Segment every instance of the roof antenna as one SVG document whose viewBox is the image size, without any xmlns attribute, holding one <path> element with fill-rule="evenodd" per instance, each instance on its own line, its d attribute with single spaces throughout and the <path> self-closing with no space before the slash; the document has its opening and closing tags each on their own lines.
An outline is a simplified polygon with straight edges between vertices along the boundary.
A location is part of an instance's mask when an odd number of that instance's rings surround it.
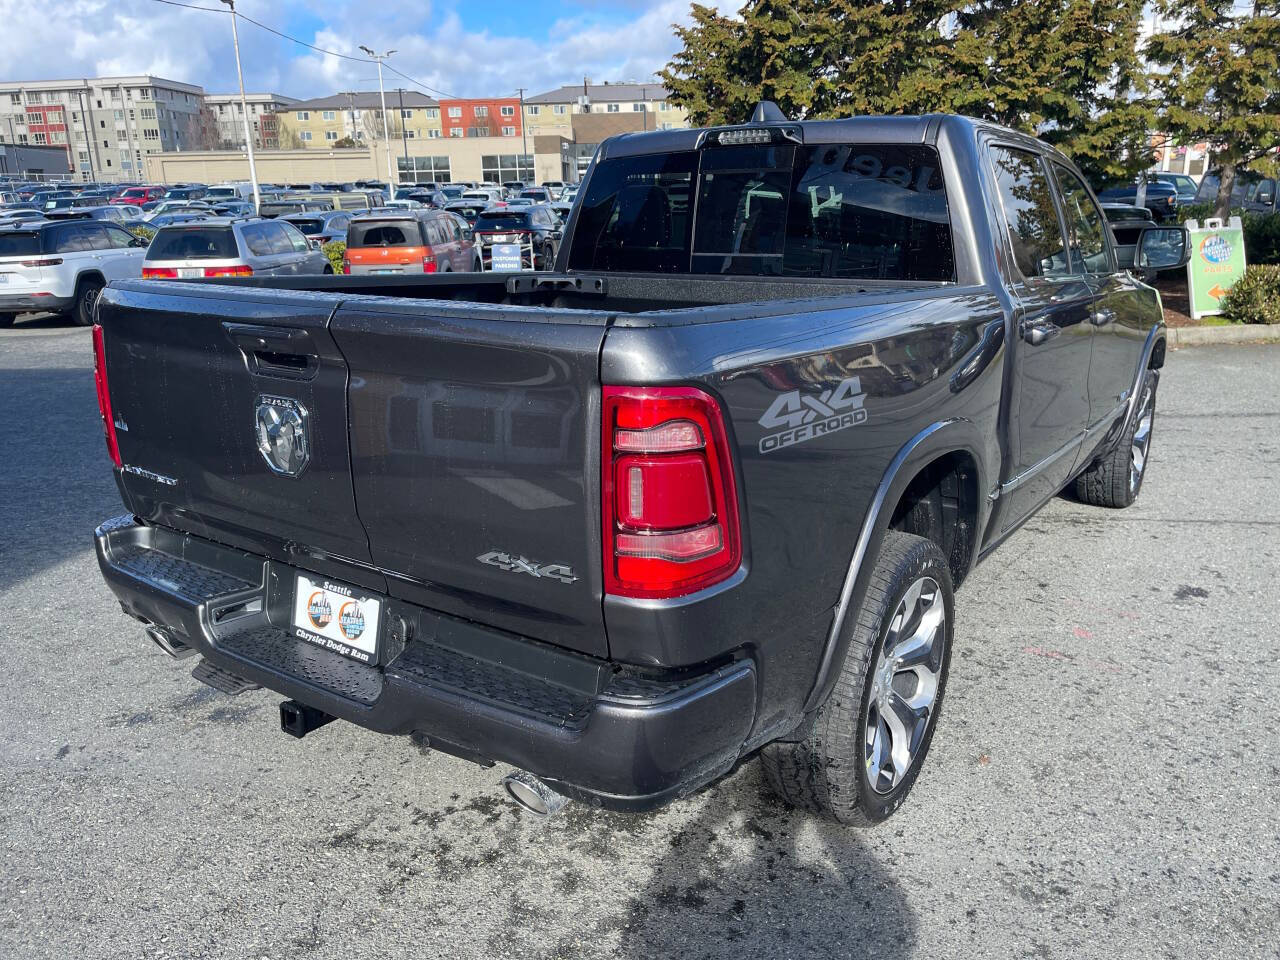
<svg viewBox="0 0 1280 960">
<path fill-rule="evenodd" d="M 769 123 L 786 122 L 787 118 L 776 104 L 770 101 L 762 101 L 755 107 L 750 119 L 749 123 Z"/>
</svg>

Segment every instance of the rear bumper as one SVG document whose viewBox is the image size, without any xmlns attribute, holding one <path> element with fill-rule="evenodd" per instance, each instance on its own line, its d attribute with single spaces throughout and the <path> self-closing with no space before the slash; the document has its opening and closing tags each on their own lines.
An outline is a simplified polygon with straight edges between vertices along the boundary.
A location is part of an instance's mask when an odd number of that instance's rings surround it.
<svg viewBox="0 0 1280 960">
<path fill-rule="evenodd" d="M 697 673 L 659 679 L 629 674 L 604 661 L 580 656 L 424 611 L 386 600 L 383 665 L 365 665 L 295 638 L 289 628 L 293 583 L 291 567 L 123 516 L 104 523 L 94 534 L 101 571 L 127 614 L 167 629 L 217 667 L 324 712 L 378 732 L 403 735 L 417 732 L 444 752 L 508 763 L 536 774 L 570 794 L 613 809 L 642 810 L 659 806 L 726 773 L 741 754 L 755 715 L 756 675 L 751 660 L 730 661 Z M 430 623 L 423 636 L 396 636 L 395 623 Z"/>
<path fill-rule="evenodd" d="M 49 312 L 67 311 L 74 306 L 75 296 L 33 296 L 29 294 L 8 295 L 0 294 L 0 313 Z"/>
</svg>

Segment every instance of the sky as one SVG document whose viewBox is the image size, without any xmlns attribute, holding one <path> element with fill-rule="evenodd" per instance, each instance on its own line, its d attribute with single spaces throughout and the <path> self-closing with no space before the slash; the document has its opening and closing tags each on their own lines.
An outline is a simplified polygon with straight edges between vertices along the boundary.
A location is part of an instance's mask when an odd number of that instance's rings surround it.
<svg viewBox="0 0 1280 960">
<path fill-rule="evenodd" d="M 671 24 L 689 20 L 689 0 L 357 0 L 238 0 L 236 9 L 248 17 L 326 50 L 360 56 L 359 46 L 398 51 L 387 61 L 422 86 L 387 72 L 386 87 L 402 86 L 438 97 L 511 96 L 522 86 L 528 95 L 583 81 L 634 80 L 651 82 L 679 46 Z M 211 94 L 237 90 L 230 18 L 218 0 L 182 0 L 193 5 L 224 10 L 215 14 L 151 0 L 0 0 L 0 82 L 146 74 L 198 84 Z M 377 70 L 372 62 L 353 62 L 306 49 L 240 20 L 240 41 L 246 91 L 277 93 L 304 99 L 346 90 L 377 90 Z"/>
</svg>

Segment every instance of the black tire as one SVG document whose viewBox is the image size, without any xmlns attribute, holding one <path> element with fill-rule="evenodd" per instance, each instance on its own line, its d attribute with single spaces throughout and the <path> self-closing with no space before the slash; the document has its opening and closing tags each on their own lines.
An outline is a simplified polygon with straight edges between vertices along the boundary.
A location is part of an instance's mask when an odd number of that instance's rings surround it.
<svg viewBox="0 0 1280 960">
<path fill-rule="evenodd" d="M 942 703 L 950 655 L 954 617 L 954 597 L 949 567 L 940 549 L 931 540 L 892 531 L 885 537 L 861 606 L 845 618 L 850 643 L 832 695 L 804 727 L 798 740 L 769 743 L 760 753 L 764 775 L 772 790 L 788 803 L 850 826 L 871 826 L 887 818 L 902 804 L 915 782 L 928 751 Z M 931 673 L 935 668 L 933 701 L 916 729 L 905 770 L 887 785 L 881 776 L 873 783 L 868 752 L 876 741 L 870 734 L 874 708 L 885 702 L 878 697 L 873 705 L 872 691 L 882 689 L 881 655 L 891 631 L 899 642 L 912 623 L 921 624 L 940 601 L 943 621 L 934 629 L 934 644 L 940 637 L 941 645 L 928 659 Z M 899 609 L 915 584 L 930 581 L 935 587 L 928 607 L 920 600 L 921 620 L 909 619 L 893 632 Z M 890 697 L 900 691 L 896 678 L 889 685 Z"/>
<path fill-rule="evenodd" d="M 80 326 L 91 326 L 94 322 L 94 307 L 101 292 L 105 285 L 100 279 L 85 278 L 78 281 L 75 296 L 75 302 L 70 312 L 70 316 L 74 323 Z"/>
<path fill-rule="evenodd" d="M 1124 433 L 1113 450 L 1097 460 L 1074 480 L 1074 493 L 1077 500 L 1090 505 L 1118 509 L 1130 506 L 1140 493 L 1149 460 L 1151 437 L 1153 431 L 1158 373 L 1149 369 L 1144 378 L 1134 414 Z"/>
<path fill-rule="evenodd" d="M 12 327 L 16 321 L 16 315 L 11 313 L 0 313 L 0 329 L 3 329 Z"/>
<path fill-rule="evenodd" d="M 332 266 L 325 266 L 322 272 L 322 275 L 333 275 L 334 271 L 333 272 Z"/>
</svg>

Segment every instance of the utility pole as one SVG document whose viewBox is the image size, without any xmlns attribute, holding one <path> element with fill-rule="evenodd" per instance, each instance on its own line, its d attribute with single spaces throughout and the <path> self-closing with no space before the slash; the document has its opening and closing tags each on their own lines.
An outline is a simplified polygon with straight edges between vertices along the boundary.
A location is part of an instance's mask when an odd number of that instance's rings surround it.
<svg viewBox="0 0 1280 960">
<path fill-rule="evenodd" d="M 384 134 L 384 146 L 387 158 L 388 188 L 398 185 L 398 178 L 393 173 L 390 150 L 388 120 L 386 107 L 382 65 L 383 60 L 396 52 L 395 50 L 389 50 L 379 55 L 366 46 L 361 45 L 360 49 L 377 62 Z"/>
<path fill-rule="evenodd" d="M 519 169 L 528 157 L 526 123 L 524 97 L 525 88 L 518 88 L 519 104 L 519 120 L 521 129 L 522 143 L 522 148 L 521 163 L 517 164 L 518 176 L 519 179 L 523 179 L 523 174 L 519 173 Z M 536 185 L 536 175 L 532 177 Z"/>
<path fill-rule="evenodd" d="M 247 155 L 254 200 L 255 213 L 260 212 L 261 200 L 256 170 L 253 142 L 249 121 L 249 112 L 246 100 L 238 39 L 237 15 L 234 6 L 234 0 L 220 0 L 230 8 L 233 30 L 233 40 L 239 85 L 241 104 L 243 113 L 242 117 L 246 144 Z"/>
<path fill-rule="evenodd" d="M 406 172 L 409 170 L 409 158 L 407 142 L 407 130 L 405 122 L 404 110 L 403 87 L 398 89 L 399 96 L 400 122 L 402 133 L 403 154 Z"/>
</svg>

